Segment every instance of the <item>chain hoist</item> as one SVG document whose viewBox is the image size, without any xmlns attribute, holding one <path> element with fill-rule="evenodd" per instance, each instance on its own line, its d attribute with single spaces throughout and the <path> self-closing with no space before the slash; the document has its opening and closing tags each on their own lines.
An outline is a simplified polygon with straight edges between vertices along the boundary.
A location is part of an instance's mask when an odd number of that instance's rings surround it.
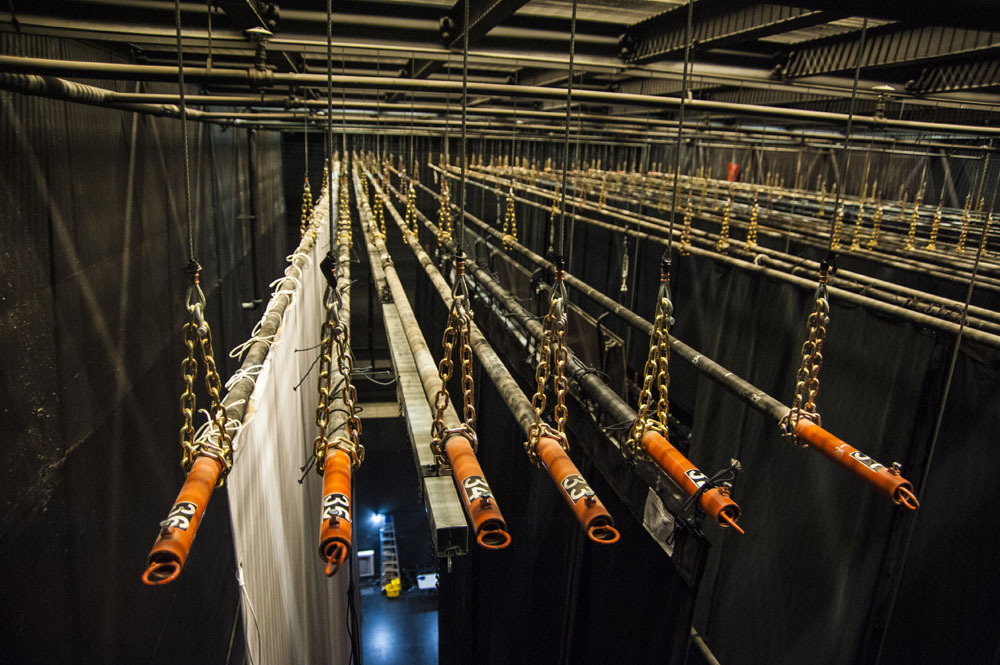
<svg viewBox="0 0 1000 665">
<path fill-rule="evenodd" d="M 919 200 L 915 196 L 912 214 L 910 221 L 906 240 L 904 244 L 904 250 L 913 250 L 915 246 L 917 226 L 919 218 Z"/>
<path fill-rule="evenodd" d="M 512 181 L 507 195 L 506 206 L 502 231 L 502 241 L 504 249 L 509 252 L 514 243 L 518 243 L 518 232 L 515 207 L 515 203 L 514 186 Z"/>
<path fill-rule="evenodd" d="M 555 271 L 553 284 L 550 291 L 549 309 L 543 320 L 543 332 L 535 374 L 536 390 L 531 401 L 534 419 L 529 428 L 528 436 L 524 446 L 529 459 L 537 465 L 541 463 L 537 453 L 538 443 L 543 436 L 551 437 L 560 443 L 564 450 L 568 451 L 568 441 L 564 431 L 568 412 L 565 401 L 568 385 L 565 371 L 568 355 L 566 344 L 567 314 L 566 309 L 568 298 L 564 282 L 564 269 L 559 264 Z M 550 375 L 556 399 L 553 415 L 556 424 L 555 429 L 543 420 L 547 399 L 546 390 Z"/>
<path fill-rule="evenodd" d="M 746 250 L 752 250 L 757 247 L 759 210 L 758 191 L 754 192 L 745 247 Z"/>
<path fill-rule="evenodd" d="M 471 339 L 472 315 L 469 298 L 464 255 L 460 253 L 455 257 L 455 280 L 452 290 L 452 301 L 442 341 L 443 353 L 438 365 L 438 374 L 442 384 L 434 399 L 435 416 L 431 429 L 432 437 L 431 448 L 441 466 L 447 469 L 450 465 L 445 448 L 449 437 L 458 434 L 465 436 L 476 451 L 478 442 L 475 431 L 476 417 Z M 458 428 L 446 429 L 444 421 L 444 415 L 451 402 L 447 384 L 453 374 L 453 357 L 456 344 L 459 348 L 460 382 L 463 398 L 463 422 Z"/>
<path fill-rule="evenodd" d="M 929 238 L 925 250 L 931 251 L 936 250 L 936 242 L 939 234 L 941 219 L 942 221 L 942 204 L 939 202 L 934 215 Z"/>
<path fill-rule="evenodd" d="M 829 315 L 830 311 L 827 284 L 829 267 L 825 260 L 821 265 L 817 288 L 814 299 L 814 307 L 807 320 L 808 336 L 802 347 L 801 356 L 801 363 L 796 375 L 796 386 L 792 407 L 782 420 L 783 434 L 797 445 L 802 445 L 798 441 L 795 431 L 800 418 L 806 418 L 819 425 L 820 417 L 816 407 L 815 400 L 820 386 L 819 375 L 823 360 L 822 349 L 830 320 Z"/>
<path fill-rule="evenodd" d="M 871 250 L 875 249 L 878 244 L 880 229 L 884 214 L 884 207 L 880 201 L 873 216 L 872 225 L 872 231 L 866 246 L 866 249 Z"/>
<path fill-rule="evenodd" d="M 187 354 L 181 364 L 185 391 L 181 395 L 181 408 L 184 422 L 180 431 L 180 438 L 182 449 L 182 467 L 187 474 L 198 456 L 207 456 L 216 459 L 222 467 L 217 484 L 222 485 L 232 466 L 232 448 L 226 411 L 221 398 L 222 382 L 216 367 L 210 326 L 204 316 L 206 300 L 200 285 L 200 266 L 195 262 L 191 262 L 184 271 L 190 282 L 186 297 L 187 319 L 182 332 Z M 197 374 L 196 346 L 200 351 L 205 373 L 204 381 L 210 399 L 209 418 L 211 426 L 203 438 L 197 439 L 193 420 L 196 409 L 196 398 L 193 387 Z"/>
<path fill-rule="evenodd" d="M 669 409 L 668 397 L 669 383 L 669 331 L 674 322 L 672 305 L 669 289 L 669 263 L 661 260 L 660 283 L 653 327 L 650 334 L 649 350 L 643 373 L 643 379 L 638 401 L 637 418 L 632 427 L 626 446 L 626 453 L 633 458 L 643 450 L 642 439 L 648 430 L 658 431 L 664 438 L 669 440 L 667 420 Z M 657 395 L 656 418 L 649 417 L 649 411 L 652 404 L 654 390 Z"/>
<path fill-rule="evenodd" d="M 300 238 L 304 237 L 311 223 L 313 214 L 313 202 L 308 175 L 304 180 L 304 185 L 301 210 L 300 229 Z"/>
<path fill-rule="evenodd" d="M 722 253 L 727 253 L 730 245 L 729 232 L 732 204 L 732 198 L 727 198 L 723 211 L 719 236 L 715 246 L 716 251 Z"/>
<path fill-rule="evenodd" d="M 679 253 L 686 256 L 690 254 L 692 227 L 693 212 L 692 203 L 692 196 L 689 188 L 686 206 L 684 214 L 679 246 Z"/>
<path fill-rule="evenodd" d="M 439 198 L 440 202 L 437 241 L 439 249 L 452 239 L 452 217 L 450 195 L 450 190 L 447 178 L 442 178 L 441 191 Z"/>
<path fill-rule="evenodd" d="M 852 239 L 850 246 L 850 251 L 855 251 L 860 249 L 860 245 L 865 208 L 865 201 L 863 197 L 859 204 L 853 232 Z"/>
<path fill-rule="evenodd" d="M 843 202 L 835 211 L 834 223 L 831 240 L 830 250 L 835 252 L 840 249 L 841 241 L 841 237 L 845 210 Z"/>
</svg>

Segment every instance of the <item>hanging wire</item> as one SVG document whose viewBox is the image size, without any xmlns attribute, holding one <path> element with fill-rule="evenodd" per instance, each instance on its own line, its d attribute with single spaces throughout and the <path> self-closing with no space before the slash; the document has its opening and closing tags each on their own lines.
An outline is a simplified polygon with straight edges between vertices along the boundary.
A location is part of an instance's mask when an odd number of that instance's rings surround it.
<svg viewBox="0 0 1000 665">
<path fill-rule="evenodd" d="M 848 116 L 846 125 L 844 142 L 842 148 L 840 158 L 840 170 L 834 207 L 831 222 L 826 262 L 831 262 L 835 257 L 834 245 L 836 238 L 835 230 L 838 213 L 842 203 L 844 188 L 844 178 L 850 163 L 850 154 L 849 150 L 852 137 L 852 127 L 856 106 L 860 72 L 868 25 L 868 19 L 864 18 L 860 35 Z"/>
<path fill-rule="evenodd" d="M 560 194 L 560 217 L 558 227 L 558 258 L 556 262 L 560 270 L 564 268 L 562 266 L 564 251 L 565 235 L 567 173 L 569 166 L 570 150 L 569 143 L 572 101 L 577 12 L 577 0 L 573 0 L 571 12 L 570 39 L 568 70 L 566 115 L 564 137 L 564 153 L 562 179 Z"/>
<path fill-rule="evenodd" d="M 679 173 L 681 166 L 681 156 L 683 145 L 683 130 L 685 109 L 688 93 L 688 79 L 691 50 L 691 38 L 693 18 L 693 0 L 688 0 L 685 34 L 685 42 L 683 66 L 681 95 L 678 113 L 678 121 L 673 183 L 673 192 L 666 247 L 662 260 L 669 263 L 672 258 L 673 233 L 678 203 Z"/>
<path fill-rule="evenodd" d="M 347 159 L 346 123 L 346 87 L 342 87 L 342 110 L 341 114 L 342 144 L 342 163 L 346 163 Z M 344 47 L 342 47 L 342 75 L 346 75 L 346 53 Z"/>
<path fill-rule="evenodd" d="M 987 225 L 985 219 L 981 217 L 983 221 L 983 228 L 961 315 L 959 326 L 947 371 L 942 396 L 936 417 L 932 436 L 917 492 L 917 501 L 923 501 L 941 429 L 964 333 L 967 323 L 967 317 L 981 261 L 987 242 Z M 920 513 L 912 517 L 899 561 L 903 562 L 895 581 L 880 639 L 875 661 L 876 665 L 881 663 L 886 640 L 896 605 L 912 540 Z M 994 187 L 993 203 L 995 204 L 997 191 L 1000 186 L 1000 171 L 999 169 Z"/>
<path fill-rule="evenodd" d="M 333 154 L 332 133 L 332 108 L 333 104 L 332 87 L 332 26 L 333 22 L 332 15 L 332 0 L 327 0 L 327 106 L 326 129 L 326 143 L 327 153 L 326 157 L 328 161 L 326 190 L 328 202 L 328 219 L 331 248 L 335 238 L 332 189 L 333 179 L 333 169 L 332 158 Z"/>
<path fill-rule="evenodd" d="M 468 157 L 467 152 L 467 117 L 468 95 L 468 60 L 469 8 L 470 0 L 463 0 L 463 65 L 461 131 L 461 171 L 460 208 L 455 225 L 455 236 L 454 240 L 459 254 L 462 255 L 464 244 L 464 217 L 466 210 L 466 174 Z"/>
<path fill-rule="evenodd" d="M 189 260 L 192 263 L 196 263 L 191 195 L 190 172 L 190 164 L 188 140 L 183 53 L 181 23 L 180 0 L 175 0 L 175 19 L 178 62 L 179 96 L 180 114 L 184 161 L 184 188 Z"/>
<path fill-rule="evenodd" d="M 304 131 L 304 162 L 305 178 L 308 182 L 309 164 L 309 143 L 308 128 L 309 112 L 308 105 L 304 105 L 303 123 Z"/>
</svg>

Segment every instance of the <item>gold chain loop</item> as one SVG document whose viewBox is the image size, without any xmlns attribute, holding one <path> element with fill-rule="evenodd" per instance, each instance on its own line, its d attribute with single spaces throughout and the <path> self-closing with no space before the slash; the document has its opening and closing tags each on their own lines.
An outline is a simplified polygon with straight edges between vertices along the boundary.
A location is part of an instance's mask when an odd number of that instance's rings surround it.
<svg viewBox="0 0 1000 665">
<path fill-rule="evenodd" d="M 753 193 L 753 201 L 750 214 L 748 230 L 745 247 L 746 250 L 753 250 L 757 246 L 759 210 L 759 201 L 758 203 L 759 189 Z"/>
<path fill-rule="evenodd" d="M 535 374 L 536 384 L 536 391 L 531 401 L 535 421 L 530 425 L 527 439 L 524 445 L 528 457 L 534 464 L 539 465 L 540 460 L 537 454 L 537 446 L 542 436 L 549 436 L 559 441 L 562 447 L 568 451 L 568 440 L 565 433 L 565 424 L 568 413 L 565 400 L 568 389 L 568 380 L 565 375 L 568 353 L 565 342 L 567 323 L 566 305 L 568 301 L 561 268 L 557 268 L 553 285 L 550 294 L 549 309 L 543 321 L 543 332 Z M 543 422 L 543 417 L 547 402 L 546 389 L 552 370 L 552 364 L 556 368 L 552 378 L 553 388 L 556 395 L 556 405 L 554 409 L 555 429 Z"/>
<path fill-rule="evenodd" d="M 509 252 L 514 243 L 518 243 L 518 233 L 515 209 L 514 181 L 512 180 L 507 196 L 506 207 L 503 225 L 503 233 L 502 240 L 504 249 Z"/>
<path fill-rule="evenodd" d="M 447 441 L 453 434 L 461 434 L 467 438 L 475 451 L 478 441 L 475 433 L 476 417 L 471 339 L 472 313 L 470 308 L 464 256 L 458 255 L 455 266 L 456 275 L 452 293 L 452 302 L 442 342 L 443 353 L 438 365 L 438 372 L 441 384 L 434 401 L 435 416 L 431 427 L 432 435 L 431 449 L 442 467 L 450 468 L 445 449 Z M 460 382 L 463 398 L 463 424 L 457 429 L 447 429 L 444 424 L 444 414 L 451 402 L 447 384 L 453 374 L 453 352 L 457 342 L 459 346 Z"/>
<path fill-rule="evenodd" d="M 668 435 L 667 419 L 669 411 L 668 395 L 669 387 L 669 330 L 673 323 L 673 308 L 669 292 L 669 271 L 665 262 L 661 267 L 661 275 L 653 328 L 650 334 L 649 350 L 644 368 L 642 386 L 640 392 L 636 419 L 626 445 L 626 453 L 634 458 L 642 449 L 641 441 L 647 430 L 659 431 L 666 439 Z M 652 402 L 654 385 L 658 395 L 655 419 L 649 418 L 649 410 Z"/>
<path fill-rule="evenodd" d="M 820 424 L 820 418 L 815 402 L 820 385 L 819 374 L 823 359 L 822 350 L 830 320 L 829 315 L 830 311 L 827 289 L 828 266 L 824 263 L 820 269 L 819 281 L 814 300 L 814 307 L 807 320 L 808 336 L 802 347 L 800 366 L 796 375 L 796 387 L 792 407 L 781 423 L 784 435 L 799 446 L 795 431 L 799 419 L 804 417 Z"/>
<path fill-rule="evenodd" d="M 452 239 L 452 217 L 450 195 L 450 190 L 447 177 L 442 176 L 439 200 L 440 202 L 437 241 L 439 249 Z"/>
<path fill-rule="evenodd" d="M 300 237 L 304 237 L 311 223 L 313 214 L 313 201 L 308 176 L 306 176 L 304 182 L 303 197 L 301 210 L 300 229 Z"/>
</svg>

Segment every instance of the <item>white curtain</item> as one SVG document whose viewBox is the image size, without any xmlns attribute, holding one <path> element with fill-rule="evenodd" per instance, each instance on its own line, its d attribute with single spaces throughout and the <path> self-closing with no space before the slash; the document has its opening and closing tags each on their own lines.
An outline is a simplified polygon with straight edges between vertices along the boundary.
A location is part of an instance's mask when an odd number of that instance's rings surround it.
<svg viewBox="0 0 1000 665">
<path fill-rule="evenodd" d="M 301 466 L 308 460 L 316 433 L 317 371 L 312 362 L 317 358 L 323 312 L 322 297 L 326 285 L 318 266 L 330 245 L 325 197 L 317 203 L 318 235 L 295 291 L 256 382 L 243 428 L 235 438 L 235 463 L 227 481 L 237 565 L 243 569 L 243 620 L 247 646 L 253 663 L 260 665 L 347 664 L 351 644 L 346 629 L 348 566 L 331 579 L 324 576 L 318 545 L 322 479 L 311 470 L 300 485 Z M 338 176 L 334 169 L 335 199 Z"/>
</svg>

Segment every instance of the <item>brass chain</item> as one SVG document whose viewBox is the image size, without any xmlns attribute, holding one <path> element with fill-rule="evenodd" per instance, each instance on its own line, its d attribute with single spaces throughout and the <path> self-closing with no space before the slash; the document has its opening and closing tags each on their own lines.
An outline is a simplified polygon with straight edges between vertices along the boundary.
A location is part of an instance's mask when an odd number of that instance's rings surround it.
<svg viewBox="0 0 1000 665">
<path fill-rule="evenodd" d="M 221 396 L 222 384 L 215 361 L 210 325 L 204 318 L 205 297 L 199 285 L 199 267 L 194 263 L 186 271 L 191 281 L 186 298 L 189 317 L 182 330 L 186 351 L 182 364 L 184 388 L 181 398 L 181 409 L 184 422 L 180 431 L 182 450 L 182 466 L 185 473 L 190 472 L 196 457 L 208 456 L 218 460 L 222 467 L 217 484 L 222 485 L 232 466 L 232 448 L 227 415 Z M 194 424 L 194 414 L 196 410 L 196 396 L 192 388 L 199 368 L 195 355 L 195 347 L 199 347 L 205 374 L 204 380 L 210 401 L 208 412 L 211 425 L 207 434 L 197 441 Z M 197 297 L 197 302 L 192 302 L 192 297 Z"/>
<path fill-rule="evenodd" d="M 418 221 L 415 198 L 416 189 L 412 181 L 407 179 L 405 226 L 410 234 L 416 237 L 418 234 Z"/>
<path fill-rule="evenodd" d="M 937 207 L 933 218 L 932 225 L 927 245 L 925 246 L 925 250 L 931 251 L 936 250 L 936 243 L 939 233 L 942 216 L 942 205 L 940 202 Z"/>
<path fill-rule="evenodd" d="M 332 331 L 333 339 L 337 355 L 337 368 L 341 376 L 342 385 L 341 392 L 341 401 L 347 414 L 346 423 L 347 436 L 338 436 L 335 440 L 335 445 L 350 456 L 354 467 L 359 467 L 364 458 L 365 450 L 360 442 L 361 428 L 361 423 L 356 413 L 357 393 L 352 381 L 352 377 L 354 370 L 353 358 L 351 354 L 349 332 L 346 322 L 340 320 L 338 311 L 338 320 Z M 349 284 L 343 287 L 349 289 Z"/>
<path fill-rule="evenodd" d="M 315 467 L 319 475 L 323 474 L 329 445 L 327 434 L 331 397 L 333 389 L 332 378 L 333 330 L 335 320 L 335 315 L 332 292 L 333 288 L 328 286 L 324 298 L 325 315 L 321 329 L 320 354 L 318 364 L 318 402 L 316 410 L 316 424 L 318 428 L 318 434 L 314 442 L 314 451 Z"/>
<path fill-rule="evenodd" d="M 568 412 L 564 402 L 568 389 L 568 380 L 565 374 L 568 352 L 565 344 L 567 317 L 565 309 L 567 299 L 562 270 L 557 268 L 554 284 L 551 289 L 549 308 L 543 320 L 543 333 L 539 351 L 539 358 L 535 373 L 536 389 L 531 401 L 534 418 L 533 422 L 529 427 L 528 436 L 524 446 L 529 459 L 536 465 L 541 464 L 536 449 L 542 436 L 549 436 L 559 441 L 561 446 L 568 451 L 568 440 L 565 434 L 565 424 Z M 556 376 L 552 377 L 556 401 L 554 416 L 557 428 L 550 427 L 543 419 L 547 401 L 546 390 L 554 363 Z"/>
<path fill-rule="evenodd" d="M 865 248 L 871 250 L 875 249 L 878 244 L 880 229 L 884 214 L 884 209 L 883 204 L 879 203 L 873 216 L 871 234 Z"/>
<path fill-rule="evenodd" d="M 825 215 L 825 209 L 827 192 L 826 189 L 826 184 L 825 180 L 820 183 L 820 194 L 818 210 L 817 215 L 818 218 L 823 218 Z"/>
<path fill-rule="evenodd" d="M 863 222 L 865 209 L 864 200 L 862 200 L 859 205 L 855 222 L 850 249 L 852 251 L 856 251 L 860 249 L 860 245 L 862 233 Z"/>
<path fill-rule="evenodd" d="M 518 243 L 518 231 L 516 218 L 514 186 L 512 181 L 507 196 L 506 207 L 503 225 L 503 231 L 502 240 L 504 249 L 509 252 L 514 243 Z"/>
<path fill-rule="evenodd" d="M 650 430 L 658 431 L 666 438 L 668 434 L 667 419 L 669 411 L 668 395 L 669 387 L 669 330 L 673 323 L 673 307 L 669 294 L 669 274 L 665 265 L 661 269 L 661 279 L 653 327 L 650 334 L 649 350 L 643 372 L 643 380 L 638 403 L 637 418 L 632 427 L 626 446 L 626 453 L 634 458 L 642 449 L 641 441 L 646 432 Z M 653 397 L 654 384 L 658 395 L 655 419 L 649 418 L 649 411 Z"/>
<path fill-rule="evenodd" d="M 835 251 L 839 250 L 841 245 L 841 237 L 844 215 L 844 207 L 843 202 L 837 209 L 835 213 L 830 250 Z"/>
<path fill-rule="evenodd" d="M 815 402 L 820 387 L 819 374 L 823 359 L 822 350 L 830 318 L 829 300 L 827 290 L 827 279 L 828 269 L 825 263 L 821 268 L 818 287 L 814 299 L 814 307 L 807 320 L 808 336 L 802 347 L 801 356 L 801 363 L 796 375 L 795 393 L 791 409 L 782 420 L 782 427 L 784 435 L 798 445 L 795 429 L 800 418 L 807 418 L 819 424 L 820 419 Z"/>
<path fill-rule="evenodd" d="M 450 467 L 445 448 L 448 439 L 455 434 L 461 434 L 467 438 L 475 451 L 478 441 L 475 433 L 476 417 L 471 339 L 472 314 L 470 309 L 464 257 L 456 257 L 456 275 L 452 293 L 452 302 L 442 341 L 443 354 L 437 367 L 441 385 L 434 399 L 435 414 L 431 429 L 432 437 L 431 448 L 440 465 L 445 468 Z M 453 354 L 456 342 L 459 346 L 460 379 L 463 397 L 463 422 L 460 427 L 450 430 L 445 427 L 444 415 L 451 402 L 447 385 L 453 374 Z"/>
<path fill-rule="evenodd" d="M 692 227 L 693 214 L 691 193 L 689 188 L 686 207 L 683 219 L 683 223 L 679 246 L 679 253 L 686 256 L 690 254 Z"/>
<path fill-rule="evenodd" d="M 752 250 L 757 246 L 759 209 L 759 204 L 758 200 L 759 190 L 754 192 L 745 247 L 746 250 Z"/>
<path fill-rule="evenodd" d="M 717 252 L 723 253 L 727 253 L 730 246 L 729 232 L 732 206 L 732 199 L 728 198 L 724 207 L 719 236 L 715 248 Z"/>
<path fill-rule="evenodd" d="M 438 229 L 437 242 L 439 248 L 452 239 L 452 218 L 450 196 L 450 190 L 447 178 L 443 176 L 441 186 Z"/>
<path fill-rule="evenodd" d="M 304 237 L 311 223 L 313 215 L 313 203 L 308 176 L 304 181 L 303 197 L 301 209 L 300 230 L 300 238 Z"/>
</svg>

